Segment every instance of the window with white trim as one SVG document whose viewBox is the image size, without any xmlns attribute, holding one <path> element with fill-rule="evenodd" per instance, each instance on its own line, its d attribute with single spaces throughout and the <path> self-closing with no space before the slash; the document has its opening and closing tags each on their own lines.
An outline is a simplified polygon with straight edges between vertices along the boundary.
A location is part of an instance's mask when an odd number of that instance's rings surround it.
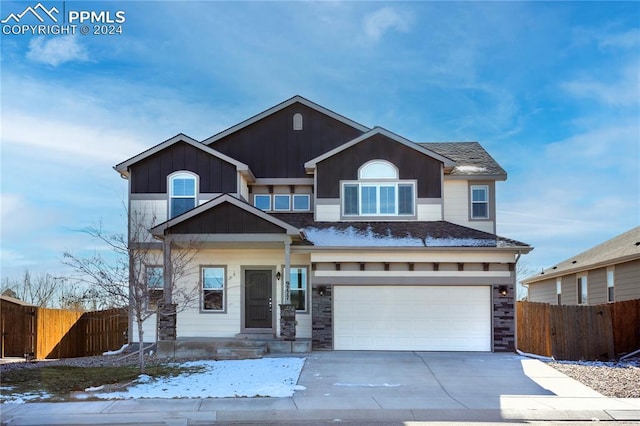
<svg viewBox="0 0 640 426">
<path fill-rule="evenodd" d="M 201 280 L 201 286 L 202 294 L 201 298 L 203 311 L 214 312 L 224 312 L 225 308 L 225 284 L 226 278 L 225 267 L 219 266 L 208 266 L 206 267 L 202 267 Z"/>
<path fill-rule="evenodd" d="M 415 182 L 398 180 L 399 174 L 397 168 L 391 163 L 381 160 L 375 160 L 367 163 L 360 168 L 358 175 L 359 181 L 342 182 L 342 210 L 344 216 L 384 216 L 413 215 L 415 210 Z"/>
<path fill-rule="evenodd" d="M 274 194 L 273 199 L 273 205 L 274 203 L 273 210 L 276 211 L 288 211 L 291 209 L 290 204 L 291 198 L 289 194 Z"/>
<path fill-rule="evenodd" d="M 148 305 L 149 309 L 153 310 L 157 309 L 157 303 L 163 299 L 164 281 L 163 266 L 147 266 L 145 271 L 146 273 L 146 281 L 148 292 L 149 301 Z"/>
<path fill-rule="evenodd" d="M 271 210 L 271 196 L 268 194 L 255 194 L 254 197 L 254 206 L 259 209 L 266 211 Z"/>
<path fill-rule="evenodd" d="M 293 199 L 293 210 L 296 211 L 309 211 L 310 209 L 310 195 L 308 194 L 294 194 L 292 195 Z"/>
<path fill-rule="evenodd" d="M 615 300 L 615 272 L 614 267 L 608 267 L 607 270 L 607 301 L 610 302 L 614 302 Z"/>
<path fill-rule="evenodd" d="M 195 174 L 184 172 L 179 172 L 169 176 L 170 208 L 169 217 L 172 218 L 184 213 L 197 205 L 197 178 Z"/>
<path fill-rule="evenodd" d="M 296 312 L 307 312 L 308 276 L 308 271 L 306 267 L 290 267 L 290 294 L 291 304 L 296 305 Z"/>
<path fill-rule="evenodd" d="M 471 194 L 471 219 L 489 219 L 489 189 L 487 185 L 472 185 L 470 190 Z"/>
<path fill-rule="evenodd" d="M 588 289 L 587 276 L 583 275 L 577 278 L 577 303 L 580 305 L 588 305 Z"/>
</svg>

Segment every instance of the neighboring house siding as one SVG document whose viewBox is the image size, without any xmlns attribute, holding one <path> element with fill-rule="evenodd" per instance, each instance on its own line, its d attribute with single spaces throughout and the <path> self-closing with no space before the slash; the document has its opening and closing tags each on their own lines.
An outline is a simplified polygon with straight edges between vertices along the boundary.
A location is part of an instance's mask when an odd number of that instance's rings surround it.
<svg viewBox="0 0 640 426">
<path fill-rule="evenodd" d="M 551 279 L 529 285 L 528 300 L 534 302 L 539 302 L 553 304 L 557 304 L 556 282 L 555 279 Z M 564 294 L 563 297 L 564 300 Z"/>
<path fill-rule="evenodd" d="M 600 268 L 589 271 L 588 276 L 588 297 L 590 305 L 594 305 L 607 303 L 607 291 L 606 272 L 606 268 Z"/>
<path fill-rule="evenodd" d="M 564 276 L 562 278 L 562 305 L 577 305 L 577 277 L 574 273 L 570 275 Z"/>
<path fill-rule="evenodd" d="M 359 136 L 362 132 L 324 114 L 301 104 L 294 104 L 238 131 L 210 144 L 212 148 L 248 165 L 257 178 L 308 178 L 304 168 L 304 163 Z M 303 130 L 293 130 L 293 116 L 297 113 L 303 114 Z"/>
<path fill-rule="evenodd" d="M 615 266 L 615 300 L 620 301 L 636 299 L 640 299 L 640 260 L 623 263 Z"/>
<path fill-rule="evenodd" d="M 340 198 L 340 180 L 358 180 L 358 170 L 362 165 L 371 160 L 382 159 L 394 164 L 399 170 L 399 179 L 404 180 L 417 180 L 417 198 L 441 198 L 441 162 L 420 153 L 415 150 L 381 135 L 375 135 L 370 138 L 360 142 L 318 163 L 317 168 L 317 185 L 316 192 L 318 198 Z"/>
<path fill-rule="evenodd" d="M 281 233 L 285 233 L 284 229 L 274 224 L 256 216 L 234 205 L 228 203 L 224 203 L 217 206 L 200 214 L 191 220 L 182 222 L 171 227 L 169 233 L 176 234 L 240 234 Z"/>
<path fill-rule="evenodd" d="M 167 176 L 174 172 L 183 170 L 193 172 L 199 176 L 199 193 L 238 193 L 238 174 L 235 165 L 231 164 L 186 143 L 179 142 L 163 150 L 140 161 L 131 166 L 131 193 L 167 193 Z"/>
</svg>

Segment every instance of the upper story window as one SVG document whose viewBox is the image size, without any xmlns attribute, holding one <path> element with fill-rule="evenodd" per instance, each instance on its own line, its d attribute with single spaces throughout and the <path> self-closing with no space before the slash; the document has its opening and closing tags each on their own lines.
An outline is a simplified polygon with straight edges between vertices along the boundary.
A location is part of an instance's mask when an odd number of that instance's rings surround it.
<svg viewBox="0 0 640 426">
<path fill-rule="evenodd" d="M 342 198 L 343 216 L 380 216 L 413 215 L 415 202 L 415 181 L 400 181 L 398 170 L 392 163 L 381 160 L 375 160 L 367 163 L 360 168 L 358 174 L 359 181 L 342 182 Z"/>
<path fill-rule="evenodd" d="M 255 207 L 264 211 L 276 211 L 283 212 L 287 211 L 304 212 L 308 212 L 310 209 L 310 204 L 311 194 L 254 194 L 254 200 L 253 202 Z"/>
<path fill-rule="evenodd" d="M 197 176 L 191 173 L 185 172 L 173 173 L 169 178 L 170 198 L 170 208 L 169 217 L 172 218 L 177 216 L 195 207 L 197 203 Z"/>
<path fill-rule="evenodd" d="M 489 189 L 487 185 L 471 185 L 471 219 L 489 219 Z"/>
</svg>

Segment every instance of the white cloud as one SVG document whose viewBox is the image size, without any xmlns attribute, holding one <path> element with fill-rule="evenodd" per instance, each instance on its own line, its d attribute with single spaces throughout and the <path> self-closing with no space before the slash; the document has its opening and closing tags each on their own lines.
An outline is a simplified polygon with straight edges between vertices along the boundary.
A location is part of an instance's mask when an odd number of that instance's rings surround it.
<svg viewBox="0 0 640 426">
<path fill-rule="evenodd" d="M 609 106 L 636 106 L 640 104 L 640 81 L 639 77 L 640 71 L 640 62 L 635 62 L 625 67 L 620 73 L 614 81 L 607 81 L 590 77 L 585 77 L 570 81 L 561 84 L 561 88 L 577 98 L 583 98 L 592 99 Z"/>
<path fill-rule="evenodd" d="M 625 32 L 609 34 L 605 33 L 597 33 L 598 43 L 599 48 L 617 48 L 630 49 L 640 47 L 640 29 L 635 28 Z"/>
<path fill-rule="evenodd" d="M 388 31 L 393 29 L 397 31 L 404 32 L 408 31 L 410 26 L 410 22 L 407 16 L 404 16 L 396 10 L 390 7 L 385 7 L 365 16 L 363 23 L 364 32 L 368 40 L 377 41 Z"/>
<path fill-rule="evenodd" d="M 29 49 L 26 55 L 29 60 L 50 65 L 55 67 L 66 62 L 79 61 L 83 62 L 89 59 L 87 49 L 78 42 L 78 37 L 70 35 L 69 36 L 53 37 L 52 38 L 38 37 L 33 38 L 29 43 Z"/>
</svg>

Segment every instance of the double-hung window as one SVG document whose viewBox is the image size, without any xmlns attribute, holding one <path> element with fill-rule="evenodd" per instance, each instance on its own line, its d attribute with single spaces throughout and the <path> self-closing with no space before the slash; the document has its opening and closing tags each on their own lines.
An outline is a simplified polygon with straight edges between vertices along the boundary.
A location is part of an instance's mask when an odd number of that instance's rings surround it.
<svg viewBox="0 0 640 426">
<path fill-rule="evenodd" d="M 376 160 L 365 164 L 359 171 L 359 181 L 343 182 L 342 187 L 342 207 L 344 216 L 384 216 L 413 215 L 415 202 L 415 183 L 411 181 L 404 181 L 398 180 L 398 170 L 390 163 L 380 160 Z"/>
<path fill-rule="evenodd" d="M 202 275 L 201 279 L 202 285 L 202 310 L 212 312 L 223 312 L 225 309 L 225 268 L 221 266 L 208 266 L 206 267 L 202 267 Z"/>
<path fill-rule="evenodd" d="M 149 301 L 148 305 L 149 309 L 156 310 L 158 301 L 162 300 L 163 296 L 164 285 L 163 266 L 146 266 L 146 281 L 148 292 Z"/>
<path fill-rule="evenodd" d="M 175 217 L 195 207 L 196 206 L 197 192 L 197 181 L 196 176 L 190 173 L 182 172 L 171 175 L 169 180 L 170 192 L 170 218 Z"/>
<path fill-rule="evenodd" d="M 615 271 L 614 267 L 608 267 L 606 272 L 607 276 L 607 301 L 610 302 L 614 302 L 615 300 Z"/>
<path fill-rule="evenodd" d="M 489 219 L 489 190 L 487 185 L 471 185 L 471 219 Z"/>
</svg>

